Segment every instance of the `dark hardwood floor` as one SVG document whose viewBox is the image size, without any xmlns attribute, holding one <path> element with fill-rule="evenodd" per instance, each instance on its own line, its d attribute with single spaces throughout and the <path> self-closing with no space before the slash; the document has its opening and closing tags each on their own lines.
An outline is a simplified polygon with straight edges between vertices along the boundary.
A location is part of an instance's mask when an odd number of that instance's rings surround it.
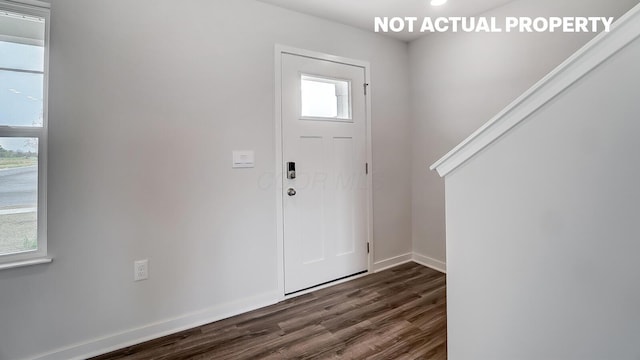
<svg viewBox="0 0 640 360">
<path fill-rule="evenodd" d="M 445 275 L 414 263 L 409 263 L 388 270 L 307 294 L 264 308 L 93 358 L 95 360 L 118 359 L 286 359 L 446 359 L 446 288 Z"/>
</svg>

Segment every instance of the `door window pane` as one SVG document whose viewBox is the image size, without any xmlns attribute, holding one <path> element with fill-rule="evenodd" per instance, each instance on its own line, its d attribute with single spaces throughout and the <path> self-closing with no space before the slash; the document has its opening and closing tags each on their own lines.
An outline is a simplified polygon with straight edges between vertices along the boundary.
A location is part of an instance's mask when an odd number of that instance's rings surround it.
<svg viewBox="0 0 640 360">
<path fill-rule="evenodd" d="M 17 126 L 43 126 L 43 74 L 38 74 L 0 70 L 0 125 Z"/>
<path fill-rule="evenodd" d="M 339 80 L 307 75 L 301 75 L 301 116 L 304 118 L 312 118 L 342 120 L 351 120 L 350 92 L 350 82 L 345 80 Z"/>
<path fill-rule="evenodd" d="M 0 137 L 0 255 L 10 254 L 37 250 L 38 164 L 38 138 L 24 138 Z"/>
</svg>

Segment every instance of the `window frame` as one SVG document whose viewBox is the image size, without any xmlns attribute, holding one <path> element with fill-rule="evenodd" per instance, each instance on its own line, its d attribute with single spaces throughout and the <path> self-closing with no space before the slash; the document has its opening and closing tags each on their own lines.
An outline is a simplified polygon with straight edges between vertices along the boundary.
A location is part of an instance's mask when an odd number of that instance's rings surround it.
<svg viewBox="0 0 640 360">
<path fill-rule="evenodd" d="M 301 87 L 305 77 L 314 81 L 336 85 L 339 83 L 346 83 L 347 87 L 347 117 L 340 117 L 340 110 L 338 109 L 338 115 L 335 117 L 313 116 L 303 115 L 302 110 L 302 104 L 304 100 L 302 93 L 302 89 L 300 88 L 300 103 L 299 119 L 302 120 L 334 122 L 347 123 L 353 123 L 352 108 L 352 92 L 353 90 L 351 80 L 324 76 L 310 73 L 303 73 L 299 73 L 300 79 L 300 87 Z M 337 107 L 340 108 L 340 99 L 337 99 Z"/>
<path fill-rule="evenodd" d="M 52 258 L 48 257 L 47 240 L 47 191 L 48 147 L 48 105 L 49 61 L 50 7 L 48 3 L 32 0 L 12 1 L 0 0 L 0 11 L 4 11 L 42 18 L 45 20 L 44 39 L 43 96 L 43 123 L 41 127 L 0 125 L 0 137 L 29 137 L 38 139 L 38 180 L 37 189 L 38 193 L 37 220 L 37 250 L 11 254 L 0 255 L 0 270 L 10 268 L 52 262 Z"/>
</svg>

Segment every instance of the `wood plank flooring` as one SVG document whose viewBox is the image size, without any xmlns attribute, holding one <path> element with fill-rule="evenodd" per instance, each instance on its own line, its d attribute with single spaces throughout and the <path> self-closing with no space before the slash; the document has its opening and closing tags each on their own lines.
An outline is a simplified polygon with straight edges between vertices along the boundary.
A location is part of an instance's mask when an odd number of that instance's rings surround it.
<svg viewBox="0 0 640 360">
<path fill-rule="evenodd" d="M 264 308 L 93 358 L 93 360 L 122 359 L 136 360 L 149 359 L 169 360 L 180 359 L 337 359 L 446 359 L 446 288 L 445 275 L 414 263 L 408 263 L 391 269 L 310 293 Z"/>
</svg>

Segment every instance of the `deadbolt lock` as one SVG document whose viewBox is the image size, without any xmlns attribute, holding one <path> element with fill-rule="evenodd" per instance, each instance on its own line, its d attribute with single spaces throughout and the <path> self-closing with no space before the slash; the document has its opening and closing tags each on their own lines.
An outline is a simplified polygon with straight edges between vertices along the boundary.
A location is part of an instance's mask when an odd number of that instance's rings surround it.
<svg viewBox="0 0 640 360">
<path fill-rule="evenodd" d="M 295 179 L 296 177 L 295 162 L 288 162 L 287 165 L 287 178 L 290 179 Z"/>
</svg>

